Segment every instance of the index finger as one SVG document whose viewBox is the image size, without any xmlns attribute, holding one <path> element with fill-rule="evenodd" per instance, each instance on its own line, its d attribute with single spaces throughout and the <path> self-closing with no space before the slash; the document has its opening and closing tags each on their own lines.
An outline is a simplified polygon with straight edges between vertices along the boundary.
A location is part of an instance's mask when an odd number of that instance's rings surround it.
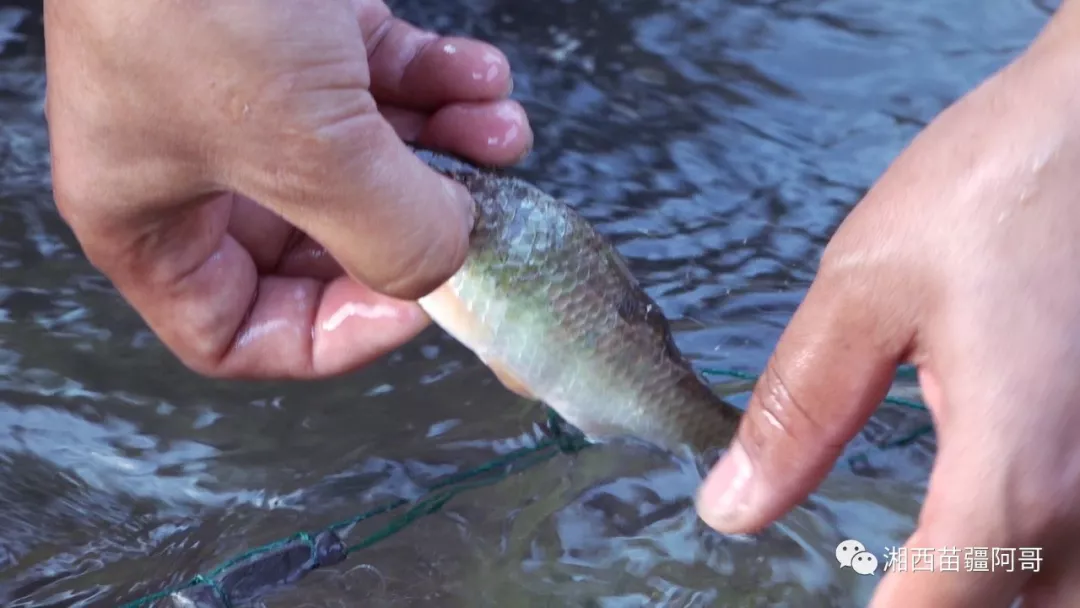
<svg viewBox="0 0 1080 608">
<path fill-rule="evenodd" d="M 379 102 L 417 110 L 432 111 L 452 103 L 493 101 L 507 97 L 513 87 L 509 62 L 503 53 L 492 45 L 472 39 L 440 36 L 393 17 L 388 10 L 382 11 L 369 10 L 361 14 L 359 20 L 368 55 L 372 94 Z"/>
<path fill-rule="evenodd" d="M 729 533 L 744 533 L 759 530 L 801 502 L 826 476 L 846 443 L 857 433 L 886 393 L 900 355 L 908 341 L 906 324 L 889 323 L 889 311 L 847 285 L 861 279 L 845 274 L 838 280 L 836 270 L 827 270 L 817 278 L 780 339 L 761 378 L 756 385 L 731 448 L 709 474 L 698 493 L 698 513 L 712 528 Z"/>
</svg>

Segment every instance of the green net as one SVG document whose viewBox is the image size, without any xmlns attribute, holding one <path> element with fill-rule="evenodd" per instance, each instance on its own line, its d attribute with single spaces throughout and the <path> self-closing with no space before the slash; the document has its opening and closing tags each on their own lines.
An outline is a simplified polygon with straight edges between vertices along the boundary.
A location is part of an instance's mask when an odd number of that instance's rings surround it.
<svg viewBox="0 0 1080 608">
<path fill-rule="evenodd" d="M 527 469 L 561 454 L 578 452 L 592 444 L 582 435 L 549 409 L 545 437 L 534 445 L 519 449 L 471 469 L 444 477 L 426 488 L 426 492 L 419 500 L 396 499 L 316 531 L 298 532 L 288 537 L 254 548 L 234 557 L 178 586 L 147 595 L 125 604 L 120 608 L 138 608 L 164 601 L 177 608 L 232 608 L 239 599 L 257 596 L 275 586 L 293 583 L 311 570 L 340 563 L 353 553 L 369 547 L 397 533 L 419 519 L 437 512 L 457 495 L 476 488 L 495 484 L 515 473 Z M 364 521 L 390 513 L 398 514 L 380 528 L 348 545 L 341 540 L 340 532 Z M 932 430 L 932 426 L 925 425 L 901 438 L 888 442 L 883 448 L 906 445 Z M 705 369 L 703 374 L 756 381 L 758 376 L 733 370 Z M 923 403 L 889 395 L 886 403 L 917 410 L 925 410 Z M 902 368 L 898 376 L 911 378 L 913 372 Z"/>
</svg>

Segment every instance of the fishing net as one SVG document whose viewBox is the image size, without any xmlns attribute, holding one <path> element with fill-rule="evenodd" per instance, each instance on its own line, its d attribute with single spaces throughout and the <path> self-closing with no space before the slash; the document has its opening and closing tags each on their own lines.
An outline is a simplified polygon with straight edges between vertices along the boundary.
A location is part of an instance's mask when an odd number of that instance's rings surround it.
<svg viewBox="0 0 1080 608">
<path fill-rule="evenodd" d="M 466 471 L 447 476 L 428 486 L 424 495 L 416 500 L 397 499 L 328 526 L 322 530 L 297 532 L 286 538 L 251 549 L 178 586 L 147 595 L 124 604 L 121 608 L 230 608 L 247 603 L 284 585 L 293 584 L 315 569 L 336 566 L 352 555 L 395 534 L 421 518 L 439 511 L 456 496 L 471 489 L 495 484 L 508 477 L 562 454 L 574 453 L 592 446 L 582 434 L 549 410 L 543 439 L 532 445 L 507 454 Z M 362 522 L 388 515 L 394 516 L 376 531 L 351 542 L 347 541 L 349 532 Z M 879 445 L 884 449 L 906 445 L 932 430 L 931 425 L 924 425 Z M 749 389 L 757 377 L 737 371 L 708 369 L 702 372 L 707 376 L 722 376 L 747 382 L 742 388 Z M 885 403 L 915 410 L 925 410 L 925 406 L 918 401 L 890 395 Z M 901 369 L 901 375 L 911 375 L 911 370 Z"/>
</svg>

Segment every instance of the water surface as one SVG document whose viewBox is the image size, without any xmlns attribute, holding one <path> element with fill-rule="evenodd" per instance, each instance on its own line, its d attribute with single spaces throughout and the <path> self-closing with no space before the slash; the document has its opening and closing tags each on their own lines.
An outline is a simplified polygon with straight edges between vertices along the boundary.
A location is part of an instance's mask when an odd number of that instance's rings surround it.
<svg viewBox="0 0 1080 608">
<path fill-rule="evenodd" d="M 434 328 L 378 364 L 346 377 L 310 383 L 247 383 L 204 380 L 178 364 L 86 260 L 52 206 L 42 100 L 44 81 L 39 15 L 25 2 L 0 8 L 0 457 L 0 604 L 22 607 L 111 606 L 184 580 L 247 548 L 350 516 L 387 499 L 418 496 L 422 484 L 534 441 L 544 414 L 503 390 L 466 350 Z M 571 202 L 616 242 L 632 269 L 676 323 L 678 344 L 698 366 L 758 371 L 813 276 L 819 254 L 834 228 L 893 157 L 938 111 L 1018 53 L 1047 18 L 1048 8 L 1027 0 L 662 1 L 522 2 L 394 2 L 400 14 L 423 25 L 493 41 L 507 52 L 517 72 L 515 94 L 532 116 L 537 145 L 520 174 Z M 925 415 L 887 406 L 854 442 L 818 493 L 759 538 L 727 538 L 704 529 L 688 504 L 696 481 L 674 461 L 623 446 L 599 447 L 549 461 L 500 483 L 458 496 L 444 510 L 340 564 L 261 599 L 267 607 L 378 606 L 852 606 L 864 604 L 878 579 L 839 569 L 832 555 L 837 542 L 853 536 L 875 550 L 901 542 L 913 527 L 933 451 L 932 439 L 885 451 L 874 446 L 929 422 Z"/>
</svg>

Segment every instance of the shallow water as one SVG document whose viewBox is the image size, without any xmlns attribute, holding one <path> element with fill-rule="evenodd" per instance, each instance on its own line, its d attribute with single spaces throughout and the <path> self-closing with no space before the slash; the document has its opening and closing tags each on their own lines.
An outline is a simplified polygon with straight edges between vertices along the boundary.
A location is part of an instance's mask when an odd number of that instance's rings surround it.
<svg viewBox="0 0 1080 608">
<path fill-rule="evenodd" d="M 417 497 L 420 484 L 534 441 L 544 414 L 501 389 L 468 352 L 434 328 L 378 364 L 344 378 L 315 383 L 244 383 L 203 380 L 179 365 L 88 263 L 50 203 L 46 133 L 42 119 L 43 65 L 38 15 L 0 7 L 0 442 L 0 604 L 15 606 L 111 606 L 187 579 L 252 546 L 326 525 L 396 497 Z M 943 107 L 1018 53 L 1048 17 L 1042 2 L 1023 0 L 810 1 L 805 0 L 502 2 L 479 0 L 437 4 L 412 0 L 394 3 L 401 15 L 428 26 L 494 41 L 508 53 L 516 71 L 515 96 L 527 106 L 536 130 L 536 150 L 520 170 L 525 177 L 566 198 L 613 238 L 645 286 L 677 324 L 677 342 L 697 366 L 758 370 L 803 294 L 828 237 L 851 206 L 916 132 Z M 497 484 L 461 494 L 444 509 L 344 562 L 263 597 L 260 606 L 283 606 L 851 606 L 864 604 L 878 579 L 840 569 L 832 555 L 838 542 L 852 536 L 878 552 L 911 532 L 934 449 L 931 438 L 887 451 L 874 446 L 929 422 L 925 414 L 886 406 L 856 439 L 819 492 L 759 538 L 727 538 L 703 529 L 689 505 L 695 479 L 673 461 L 616 444 L 556 458 Z"/>
</svg>

